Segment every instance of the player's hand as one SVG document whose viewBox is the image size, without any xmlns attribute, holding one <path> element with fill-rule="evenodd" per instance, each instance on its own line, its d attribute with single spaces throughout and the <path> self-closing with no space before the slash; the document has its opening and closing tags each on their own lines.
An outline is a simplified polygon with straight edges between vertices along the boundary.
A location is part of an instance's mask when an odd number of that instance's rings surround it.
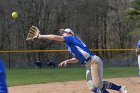
<svg viewBox="0 0 140 93">
<path fill-rule="evenodd" d="M 67 65 L 67 61 L 64 61 L 62 62 L 57 66 L 66 66 Z"/>
<path fill-rule="evenodd" d="M 29 41 L 33 41 L 33 40 L 38 38 L 40 34 L 39 35 L 40 32 L 38 28 L 38 27 L 32 25 L 32 27 L 30 27 L 29 31 L 28 29 L 28 34 L 26 40 Z"/>
</svg>

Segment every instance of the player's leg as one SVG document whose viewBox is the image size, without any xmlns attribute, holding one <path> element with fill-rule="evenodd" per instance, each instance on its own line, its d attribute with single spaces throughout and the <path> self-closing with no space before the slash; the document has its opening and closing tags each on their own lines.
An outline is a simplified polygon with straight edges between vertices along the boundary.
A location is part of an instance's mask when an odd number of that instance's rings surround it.
<svg viewBox="0 0 140 93">
<path fill-rule="evenodd" d="M 101 92 L 95 92 L 97 88 L 97 90 L 100 90 L 102 88 L 102 84 L 103 70 L 103 65 L 102 61 L 98 56 L 94 56 L 91 60 L 91 61 L 86 63 L 86 73 L 87 83 L 90 89 L 90 90 L 94 91 L 95 93 L 99 93 Z"/>
<path fill-rule="evenodd" d="M 90 69 L 86 69 L 86 74 L 87 84 L 90 90 L 96 93 L 101 93 L 101 90 L 93 84 L 93 82 L 91 76 L 91 70 Z"/>
<path fill-rule="evenodd" d="M 122 86 L 119 86 L 111 82 L 107 81 L 103 81 L 103 88 L 101 89 L 110 89 L 119 91 L 121 87 Z"/>
<path fill-rule="evenodd" d="M 103 80 L 102 82 L 103 76 L 103 63 L 101 59 L 97 56 L 94 56 L 91 61 L 91 74 L 93 82 L 94 85 L 101 89 L 102 92 L 100 93 L 109 93 L 106 89 L 102 89 L 103 85 Z"/>
<path fill-rule="evenodd" d="M 119 91 L 122 93 L 127 93 L 127 88 L 126 90 L 125 86 L 120 86 L 111 82 L 107 81 L 103 81 L 103 85 L 102 89 L 104 90 L 105 89 L 109 89 Z"/>
<path fill-rule="evenodd" d="M 0 57 L 0 93 L 8 93 L 7 88 L 6 82 L 6 78 L 4 66 L 2 61 Z"/>
<path fill-rule="evenodd" d="M 103 63 L 101 59 L 97 56 L 95 55 L 96 56 L 92 57 L 91 64 L 91 74 L 94 85 L 100 88 L 101 89 L 103 84 L 103 80 L 102 82 L 103 76 Z"/>
<path fill-rule="evenodd" d="M 139 75 L 139 79 L 140 77 L 140 54 L 138 54 L 138 63 L 139 71 L 138 69 Z M 140 84 L 140 81 L 139 82 Z"/>
<path fill-rule="evenodd" d="M 86 76 L 87 84 L 90 90 L 94 92 L 95 93 L 102 93 L 100 89 L 94 85 L 91 74 L 91 70 L 90 67 L 91 63 L 89 62 L 87 62 L 86 65 Z"/>
<path fill-rule="evenodd" d="M 106 90 L 102 90 L 102 93 L 110 93 Z"/>
<path fill-rule="evenodd" d="M 119 86 L 113 83 L 106 81 L 103 82 L 102 80 L 103 76 L 103 63 L 101 59 L 97 56 L 94 56 L 91 61 L 91 74 L 92 76 L 93 84 L 103 90 L 110 89 L 114 90 L 121 91 L 121 93 L 127 93 L 127 91 L 125 87 L 123 86 L 124 87 L 120 86 Z"/>
</svg>

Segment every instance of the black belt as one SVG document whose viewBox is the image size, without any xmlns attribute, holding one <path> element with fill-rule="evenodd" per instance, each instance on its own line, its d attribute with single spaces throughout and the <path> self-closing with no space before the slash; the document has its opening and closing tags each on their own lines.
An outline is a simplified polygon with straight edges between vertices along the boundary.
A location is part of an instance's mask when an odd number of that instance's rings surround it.
<svg viewBox="0 0 140 93">
<path fill-rule="evenodd" d="M 86 61 L 87 62 L 91 60 L 91 56 L 87 58 Z"/>
</svg>

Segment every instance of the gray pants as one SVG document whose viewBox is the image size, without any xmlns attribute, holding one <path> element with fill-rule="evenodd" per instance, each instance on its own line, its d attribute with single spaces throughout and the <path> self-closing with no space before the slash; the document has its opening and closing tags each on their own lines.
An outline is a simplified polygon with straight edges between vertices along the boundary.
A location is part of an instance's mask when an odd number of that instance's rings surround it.
<svg viewBox="0 0 140 93">
<path fill-rule="evenodd" d="M 92 91 L 96 88 L 94 87 L 97 87 L 101 89 L 103 84 L 103 80 L 102 82 L 103 76 L 103 62 L 102 61 L 98 56 L 94 55 L 89 62 L 86 62 L 86 76 L 87 84 L 90 90 Z"/>
</svg>

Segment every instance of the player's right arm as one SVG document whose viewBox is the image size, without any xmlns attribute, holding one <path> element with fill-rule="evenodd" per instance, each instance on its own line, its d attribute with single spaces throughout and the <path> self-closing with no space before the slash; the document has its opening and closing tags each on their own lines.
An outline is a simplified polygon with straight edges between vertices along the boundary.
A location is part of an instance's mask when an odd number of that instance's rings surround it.
<svg viewBox="0 0 140 93">
<path fill-rule="evenodd" d="M 75 58 L 70 58 L 72 59 L 68 59 L 60 63 L 58 66 L 66 66 L 67 64 L 71 64 L 79 62 L 79 60 Z"/>
<path fill-rule="evenodd" d="M 45 39 L 58 41 L 64 41 L 64 37 L 62 36 L 50 34 L 51 35 L 40 35 L 39 34 L 38 39 Z"/>
</svg>

